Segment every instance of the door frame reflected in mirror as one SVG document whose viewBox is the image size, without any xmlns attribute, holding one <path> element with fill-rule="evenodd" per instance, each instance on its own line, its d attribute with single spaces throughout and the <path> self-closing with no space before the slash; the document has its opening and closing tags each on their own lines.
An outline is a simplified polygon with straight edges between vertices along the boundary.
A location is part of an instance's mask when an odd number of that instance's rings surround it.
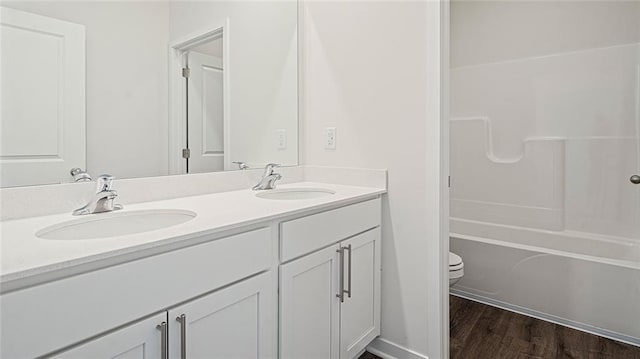
<svg viewBox="0 0 640 359">
<path fill-rule="evenodd" d="M 183 69 L 187 65 L 185 61 L 185 55 L 191 49 L 210 41 L 222 38 L 223 88 L 223 108 L 224 170 L 234 169 L 230 154 L 230 101 L 229 88 L 230 90 L 229 47 L 230 20 L 226 18 L 223 24 L 215 24 L 209 28 L 186 36 L 169 44 L 169 144 L 168 149 L 169 175 L 187 174 L 187 162 L 183 156 L 183 150 L 188 148 L 187 119 L 187 84 L 183 75 Z"/>
</svg>

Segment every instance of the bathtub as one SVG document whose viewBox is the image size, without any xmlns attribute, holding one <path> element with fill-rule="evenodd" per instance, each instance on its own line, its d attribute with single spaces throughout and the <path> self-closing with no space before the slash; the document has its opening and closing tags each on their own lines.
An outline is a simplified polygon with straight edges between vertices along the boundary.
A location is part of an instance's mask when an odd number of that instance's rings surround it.
<svg viewBox="0 0 640 359">
<path fill-rule="evenodd" d="M 640 347 L 640 241 L 568 231 L 557 232 L 452 218 L 450 224 L 450 249 L 464 259 L 465 275 L 451 290 L 452 294 L 493 305 L 635 345 Z"/>
</svg>

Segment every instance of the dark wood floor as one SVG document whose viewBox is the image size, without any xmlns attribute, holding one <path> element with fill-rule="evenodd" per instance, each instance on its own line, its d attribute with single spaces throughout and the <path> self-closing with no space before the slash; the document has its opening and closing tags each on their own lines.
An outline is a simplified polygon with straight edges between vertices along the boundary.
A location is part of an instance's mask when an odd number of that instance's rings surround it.
<svg viewBox="0 0 640 359">
<path fill-rule="evenodd" d="M 450 359 L 569 359 L 640 359 L 640 348 L 523 315 L 454 296 L 450 296 Z M 359 359 L 382 359 L 366 351 Z"/>
<path fill-rule="evenodd" d="M 375 355 L 368 352 L 364 352 L 358 359 L 383 359 Z"/>
<path fill-rule="evenodd" d="M 450 359 L 523 359 L 528 358 L 545 359 L 549 358 L 604 359 L 640 359 L 640 348 L 533 318 L 450 295 Z"/>
</svg>

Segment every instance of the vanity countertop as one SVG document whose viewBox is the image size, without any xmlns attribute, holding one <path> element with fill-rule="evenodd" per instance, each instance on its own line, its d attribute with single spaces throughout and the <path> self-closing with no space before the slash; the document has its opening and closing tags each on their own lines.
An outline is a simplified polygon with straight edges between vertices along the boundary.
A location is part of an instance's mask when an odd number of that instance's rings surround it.
<svg viewBox="0 0 640 359">
<path fill-rule="evenodd" d="M 193 220 L 167 228 L 141 233 L 105 238 L 78 240 L 51 240 L 37 237 L 35 233 L 45 227 L 80 218 L 70 213 L 27 218 L 0 222 L 1 229 L 0 282 L 3 292 L 92 270 L 96 262 L 102 262 L 101 267 L 120 263 L 136 256 L 142 257 L 163 248 L 171 249 L 171 245 L 187 246 L 203 236 L 219 233 L 302 212 L 330 208 L 375 197 L 386 192 L 384 189 L 308 182 L 280 185 L 277 189 L 298 188 L 325 188 L 336 192 L 330 196 L 300 200 L 274 200 L 258 198 L 255 192 L 249 189 L 127 205 L 124 198 L 125 208 L 117 213 L 153 209 L 171 209 L 192 211 L 198 214 Z"/>
</svg>

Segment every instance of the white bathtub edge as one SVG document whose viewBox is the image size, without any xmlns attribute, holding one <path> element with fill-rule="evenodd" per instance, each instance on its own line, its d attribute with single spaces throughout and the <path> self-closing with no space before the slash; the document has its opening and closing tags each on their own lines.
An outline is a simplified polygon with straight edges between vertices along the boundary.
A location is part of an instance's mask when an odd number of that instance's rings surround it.
<svg viewBox="0 0 640 359">
<path fill-rule="evenodd" d="M 450 288 L 450 294 L 463 298 L 503 309 L 560 325 L 592 334 L 635 346 L 640 347 L 640 339 L 604 329 L 582 323 L 569 320 L 533 310 L 504 302 L 474 294 L 455 288 Z"/>
<path fill-rule="evenodd" d="M 602 263 L 631 269 L 640 270 L 640 264 L 633 261 L 615 259 L 568 252 L 566 251 L 518 243 L 511 242 L 500 239 L 494 239 L 472 235 L 465 234 L 454 232 L 449 232 L 449 238 L 456 238 L 466 240 L 478 241 L 480 242 L 509 247 L 517 249 L 550 254 L 598 263 Z"/>
</svg>

